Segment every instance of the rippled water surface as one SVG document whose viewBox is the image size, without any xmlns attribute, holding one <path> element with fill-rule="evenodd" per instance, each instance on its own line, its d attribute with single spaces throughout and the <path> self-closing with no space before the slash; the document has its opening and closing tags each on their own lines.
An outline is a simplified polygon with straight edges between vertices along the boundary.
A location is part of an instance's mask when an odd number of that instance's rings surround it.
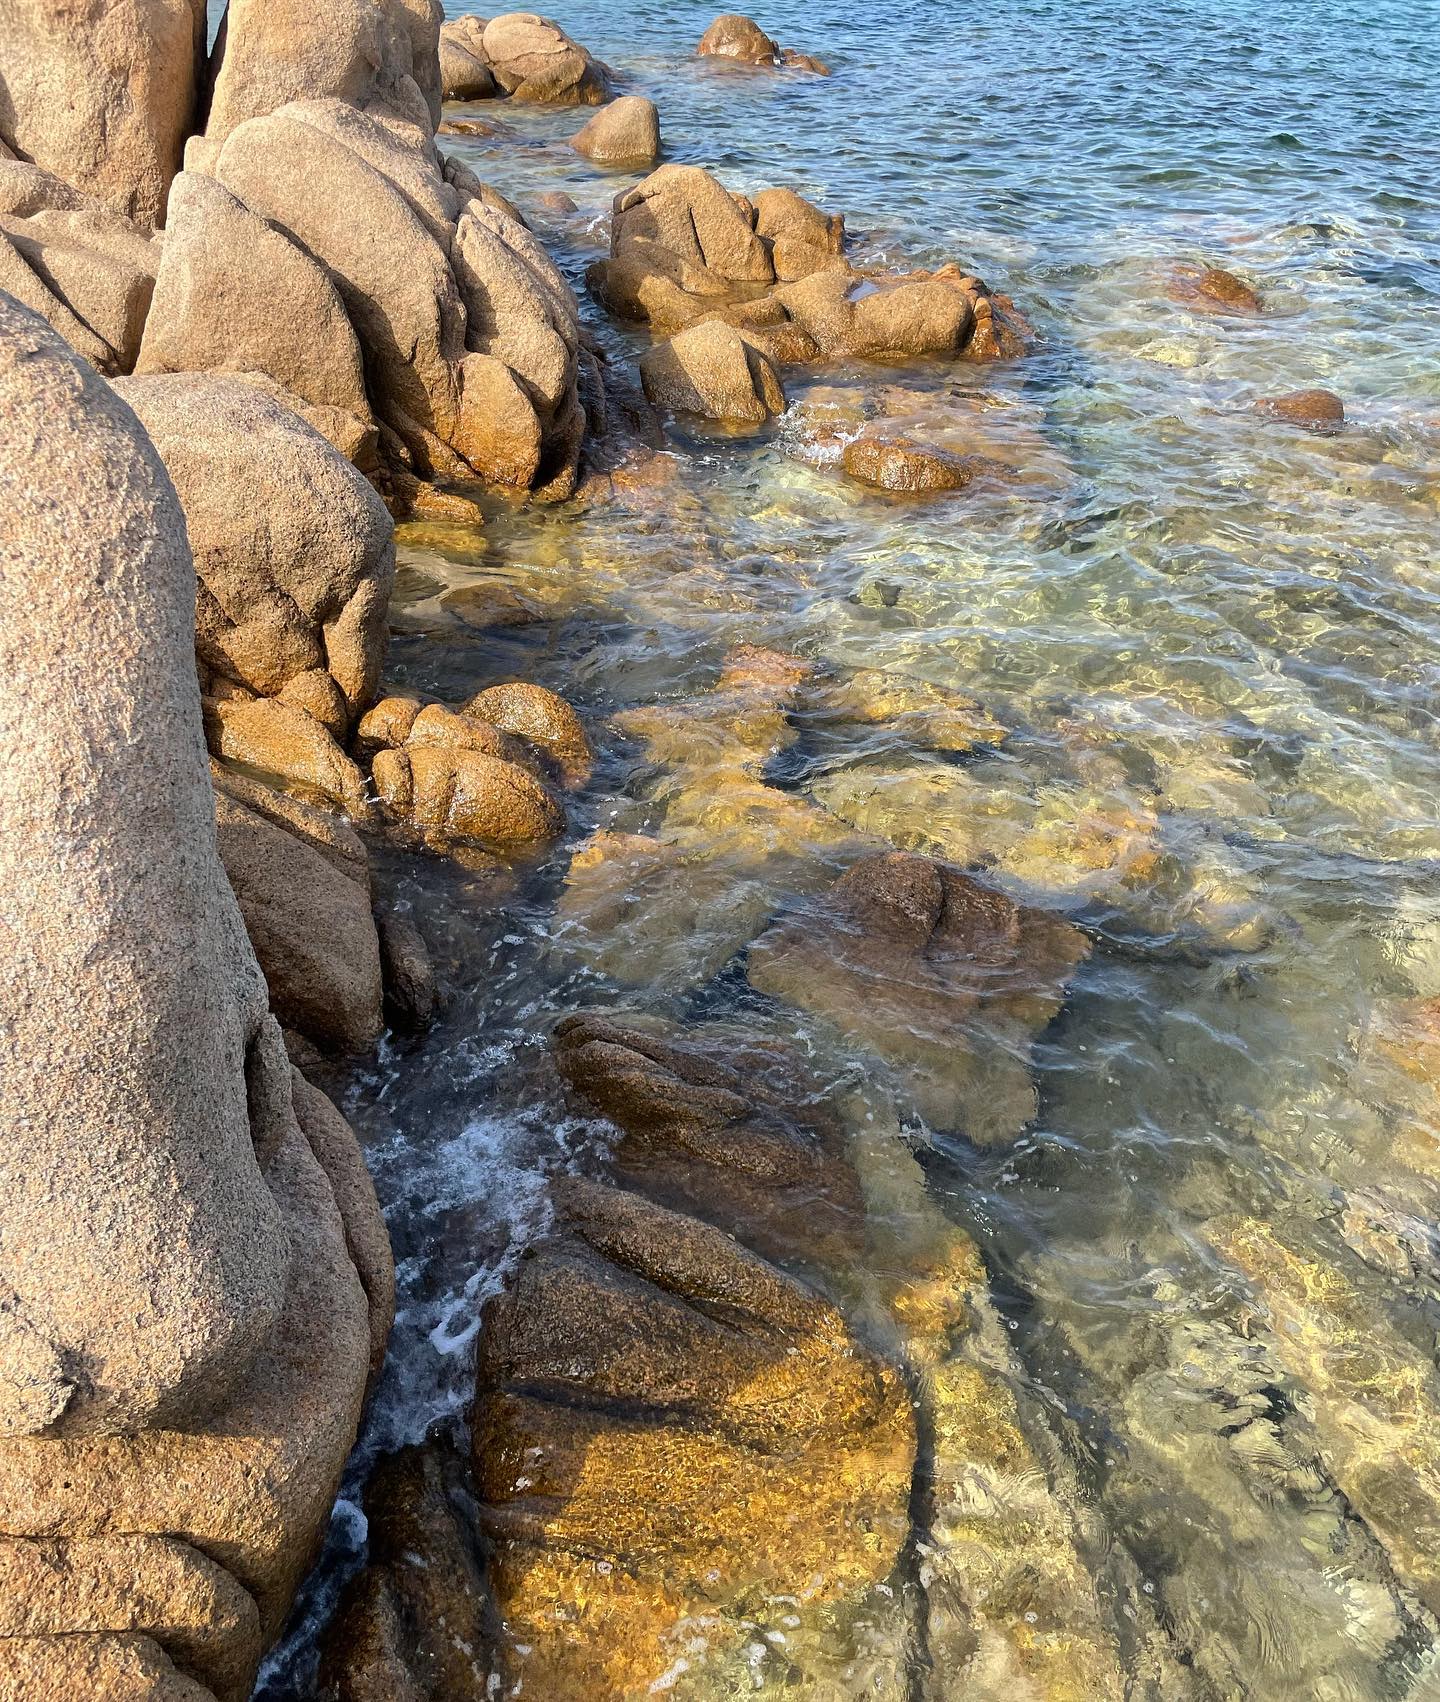
<svg viewBox="0 0 1440 1702">
<path fill-rule="evenodd" d="M 830 60 L 833 78 L 753 75 L 691 59 L 707 8 L 574 3 L 559 20 L 660 108 L 668 157 L 708 165 L 742 191 L 783 183 L 844 214 L 861 253 L 924 266 L 956 258 L 1016 299 L 1037 327 L 1036 352 L 1012 366 L 791 372 L 779 428 L 746 442 L 672 433 L 673 475 L 599 506 L 492 515 L 483 532 L 424 522 L 403 527 L 391 681 L 454 701 L 493 679 L 538 678 L 578 703 L 601 756 L 564 846 L 508 883 L 421 859 L 387 867 L 434 949 L 449 998 L 444 1022 L 421 1042 L 395 1043 L 345 1093 L 369 1149 L 402 1270 L 393 1358 L 356 1476 L 376 1449 L 462 1419 L 479 1306 L 546 1219 L 546 1177 L 604 1150 L 605 1131 L 565 1110 L 544 1047 L 556 1016 L 586 1003 L 747 1022 L 792 1037 L 901 1118 L 937 1203 L 978 1240 L 1023 1379 L 1099 1532 L 1133 1559 L 1140 1594 L 1201 1697 L 1332 1699 L 1427 1696 L 1440 1598 L 1440 1383 L 1436 1374 L 1440 1025 L 1440 573 L 1440 17 L 1429 3 L 1042 3 L 770 6 L 760 20 L 781 41 Z M 744 987 L 743 949 L 766 922 L 844 867 L 834 826 L 980 868 L 1014 896 L 1069 914 L 1094 943 L 1038 1053 L 1038 1112 L 1021 1133 L 927 1126 L 882 1063 Z M 937 750 L 900 722 L 841 726 L 803 715 L 764 778 L 797 806 L 762 852 L 732 832 L 723 794 L 685 844 L 709 882 L 692 903 L 666 885 L 602 912 L 565 891 L 570 854 L 594 829 L 661 830 L 687 777 L 610 723 L 619 711 L 706 694 L 737 641 L 965 691 L 1006 734 L 965 754 Z M 497 132 L 445 143 L 522 206 L 576 281 L 602 248 L 609 198 L 635 179 L 599 173 L 563 145 L 584 115 L 487 104 L 469 110 Z M 1018 477 L 939 500 L 884 499 L 845 479 L 826 423 L 873 407 L 980 421 Z M 1263 294 L 1260 318 L 1201 313 L 1166 292 L 1175 265 L 1203 261 L 1237 271 Z M 344 1503 L 328 1569 L 263 1694 L 303 1689 L 313 1620 L 363 1530 Z M 1344 396 L 1346 428 L 1318 437 L 1251 412 L 1255 398 L 1316 384 Z M 527 603 L 530 623 L 480 632 L 467 588 L 500 582 Z M 642 346 L 586 308 L 613 359 Z M 550 212 L 538 197 L 560 189 L 578 210 Z"/>
</svg>

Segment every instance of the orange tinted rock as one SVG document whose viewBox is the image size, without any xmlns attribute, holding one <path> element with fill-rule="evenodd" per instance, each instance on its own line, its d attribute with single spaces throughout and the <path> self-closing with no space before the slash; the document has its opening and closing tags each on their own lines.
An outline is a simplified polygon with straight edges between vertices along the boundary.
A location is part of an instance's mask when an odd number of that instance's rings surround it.
<svg viewBox="0 0 1440 1702">
<path fill-rule="evenodd" d="M 558 764 L 567 785 L 581 785 L 588 779 L 592 758 L 588 736 L 575 709 L 556 693 L 534 683 L 515 681 L 487 688 L 473 695 L 464 706 L 465 714 L 490 724 L 547 752 Z"/>
<path fill-rule="evenodd" d="M 1274 397 L 1260 398 L 1255 405 L 1255 411 L 1263 416 L 1299 426 L 1318 433 L 1331 433 L 1339 430 L 1345 424 L 1345 409 L 1341 398 L 1329 390 L 1310 388 Z"/>
<path fill-rule="evenodd" d="M 770 358 L 732 326 L 714 319 L 686 329 L 642 355 L 639 364 L 645 395 L 654 405 L 720 422 L 755 427 L 785 410 L 785 393 Z"/>
<path fill-rule="evenodd" d="M 661 140 L 658 113 L 654 103 L 641 96 L 630 95 L 621 97 L 603 108 L 572 137 L 571 146 L 585 157 L 597 163 L 614 166 L 652 165 L 660 154 Z"/>
<path fill-rule="evenodd" d="M 888 491 L 917 493 L 961 490 L 971 483 L 975 472 L 974 460 L 900 434 L 868 427 L 844 447 L 841 460 L 845 471 L 862 482 Z"/>
<path fill-rule="evenodd" d="M 1172 276 L 1170 292 L 1174 298 L 1207 309 L 1219 309 L 1246 314 L 1260 314 L 1263 310 L 1262 300 L 1254 288 L 1229 271 L 1209 266 L 1184 266 L 1176 268 Z"/>
</svg>

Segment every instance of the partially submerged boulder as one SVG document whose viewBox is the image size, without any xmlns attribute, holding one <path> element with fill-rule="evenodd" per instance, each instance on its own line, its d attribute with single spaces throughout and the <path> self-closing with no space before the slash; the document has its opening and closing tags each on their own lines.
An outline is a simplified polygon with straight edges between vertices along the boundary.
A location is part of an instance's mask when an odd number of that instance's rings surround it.
<svg viewBox="0 0 1440 1702">
<path fill-rule="evenodd" d="M 1028 1065 L 1032 1039 L 1059 1012 L 1071 976 L 1089 948 L 1083 933 L 1056 916 L 1022 907 L 957 868 L 906 852 L 865 857 L 851 868 L 824 898 L 776 924 L 750 947 L 747 975 L 753 986 L 820 1016 L 895 1067 L 900 1091 L 934 1128 L 957 1129 L 983 1145 L 1015 1137 L 1033 1116 L 1037 1105 Z"/>
<path fill-rule="evenodd" d="M 688 328 L 643 354 L 638 364 L 646 397 L 657 406 L 719 422 L 755 427 L 784 411 L 786 402 L 784 390 L 770 359 L 735 328 L 720 321 L 708 321 Z"/>
<path fill-rule="evenodd" d="M 659 157 L 661 142 L 658 112 L 654 103 L 643 96 L 626 95 L 607 105 L 578 130 L 571 140 L 571 146 L 586 158 L 603 165 L 630 168 L 653 165 Z"/>
<path fill-rule="evenodd" d="M 1257 315 L 1264 311 L 1262 299 L 1253 287 L 1235 274 L 1222 268 L 1188 264 L 1175 267 L 1171 275 L 1169 292 L 1173 298 L 1205 311 L 1218 311 L 1246 315 Z"/>
<path fill-rule="evenodd" d="M 1024 351 L 1024 324 L 1006 298 L 992 295 L 981 281 L 953 264 L 933 273 L 894 274 L 860 271 L 844 257 L 844 224 L 789 190 L 764 190 L 755 202 L 730 192 L 708 171 L 671 162 L 616 198 L 612 211 L 610 256 L 591 265 L 586 278 L 601 300 L 620 317 L 649 324 L 657 336 L 666 337 L 699 321 L 722 320 L 734 326 L 778 364 L 829 358 L 892 359 L 919 355 L 980 360 L 1011 357 Z"/>
<path fill-rule="evenodd" d="M 1255 412 L 1264 417 L 1295 425 L 1318 434 L 1330 434 L 1340 430 L 1345 424 L 1345 409 L 1342 399 L 1333 392 L 1318 388 L 1309 388 L 1276 396 L 1259 398 L 1255 404 Z"/>
<path fill-rule="evenodd" d="M 213 372 L 151 375 L 124 380 L 117 388 L 145 425 L 180 495 L 199 579 L 195 637 L 203 690 L 212 696 L 222 681 L 235 694 L 277 698 L 296 682 L 318 674 L 303 705 L 323 722 L 328 719 L 326 677 L 338 688 L 338 734 L 342 739 L 373 696 L 383 660 L 394 563 L 393 522 L 372 487 L 338 452 L 294 412 L 238 375 Z"/>
<path fill-rule="evenodd" d="M 105 208 L 152 228 L 163 224 L 169 182 L 179 168 L 185 140 L 195 125 L 199 73 L 204 54 L 206 15 L 204 0 L 17 0 L 0 12 L 0 145 L 54 173 Z"/>
<path fill-rule="evenodd" d="M 843 448 L 841 460 L 845 471 L 862 483 L 892 492 L 925 493 L 962 490 L 971 483 L 976 471 L 974 461 L 934 444 L 927 444 L 898 431 L 866 428 Z"/>
<path fill-rule="evenodd" d="M 745 15 L 725 14 L 716 18 L 706 30 L 696 50 L 699 57 L 716 57 L 747 66 L 771 68 L 786 66 L 823 75 L 829 75 L 829 68 L 819 59 L 792 49 L 783 49 L 753 20 Z"/>
<path fill-rule="evenodd" d="M 612 97 L 608 71 L 554 21 L 534 13 L 518 12 L 495 16 L 485 24 L 481 40 L 485 57 L 499 86 L 516 100 L 558 105 L 601 105 Z"/>
<path fill-rule="evenodd" d="M 682 1647 L 727 1646 L 750 1638 L 748 1608 L 771 1595 L 833 1604 L 888 1576 L 904 1538 L 916 1438 L 910 1400 L 896 1372 L 857 1340 L 833 1306 L 719 1231 L 624 1191 L 568 1180 L 556 1187 L 557 1234 L 519 1267 L 510 1290 L 490 1307 L 481 1340 L 472 1463 L 493 1550 L 488 1580 L 504 1624 L 501 1671 L 536 1694 L 619 1702 L 661 1682 Z"/>
</svg>

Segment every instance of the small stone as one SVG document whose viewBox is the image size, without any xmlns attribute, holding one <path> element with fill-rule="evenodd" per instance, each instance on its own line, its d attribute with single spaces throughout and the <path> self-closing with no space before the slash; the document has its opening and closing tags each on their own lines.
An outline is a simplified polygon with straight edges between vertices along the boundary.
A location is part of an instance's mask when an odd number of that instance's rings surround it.
<svg viewBox="0 0 1440 1702">
<path fill-rule="evenodd" d="M 1316 433 L 1334 433 L 1345 425 L 1345 410 L 1341 398 L 1331 391 L 1317 388 L 1308 388 L 1278 396 L 1261 398 L 1255 404 L 1255 412 L 1265 417 L 1286 422 Z"/>
</svg>

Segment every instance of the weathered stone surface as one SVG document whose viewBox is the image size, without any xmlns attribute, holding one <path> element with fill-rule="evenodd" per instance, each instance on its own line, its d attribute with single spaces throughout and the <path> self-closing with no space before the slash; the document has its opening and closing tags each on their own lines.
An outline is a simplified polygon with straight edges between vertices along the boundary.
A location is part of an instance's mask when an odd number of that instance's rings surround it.
<svg viewBox="0 0 1440 1702">
<path fill-rule="evenodd" d="M 255 1162 L 269 1045 L 264 989 L 217 855 L 191 654 L 193 579 L 182 516 L 163 468 L 131 412 L 38 321 L 7 301 L 0 304 L 0 369 L 8 427 L 0 457 L 8 529 L 0 585 L 5 601 L 0 715 L 6 751 L 4 857 L 10 939 L 0 1172 L 4 1301 L 0 1311 L 0 1434 L 126 1430 L 200 1416 L 235 1388 L 277 1318 L 289 1262 L 283 1224 Z"/>
<path fill-rule="evenodd" d="M 289 102 L 312 98 L 333 98 L 361 108 L 387 113 L 434 130 L 440 113 L 439 37 L 443 14 L 440 0 L 337 0 L 321 10 L 297 0 L 230 0 L 211 64 L 211 93 L 206 138 L 221 142 L 244 121 L 270 114 Z"/>
<path fill-rule="evenodd" d="M 690 327 L 643 354 L 639 364 L 645 395 L 655 405 L 721 422 L 757 427 L 785 410 L 785 392 L 770 360 L 735 328 L 719 321 L 709 321 Z"/>
<path fill-rule="evenodd" d="M 483 39 L 485 20 L 470 15 L 444 22 L 439 37 L 440 80 L 443 98 L 447 100 L 474 100 L 492 98 L 500 91 L 484 54 Z"/>
<path fill-rule="evenodd" d="M 11 1639 L 4 1648 L 5 1671 L 0 1672 L 0 1696 L 7 1702 L 52 1702 L 55 1697 L 105 1698 L 105 1702 L 219 1702 L 214 1693 L 177 1671 L 156 1643 L 142 1635 L 89 1635 L 79 1633 L 58 1637 Z"/>
<path fill-rule="evenodd" d="M 624 1138 L 613 1152 L 617 1166 L 652 1198 L 721 1225 L 766 1257 L 841 1264 L 858 1242 L 862 1213 L 856 1178 L 844 1158 L 839 1130 L 799 1061 L 782 1047 L 755 1041 L 722 1026 L 682 1028 L 588 1015 L 565 1018 L 554 1031 L 555 1056 L 561 1075 L 574 1092 L 620 1127 Z"/>
<path fill-rule="evenodd" d="M 154 227 L 163 223 L 168 185 L 180 165 L 185 138 L 194 124 L 199 66 L 203 60 L 206 14 L 201 0 L 11 0 L 0 15 L 0 139 L 19 155 L 58 175 L 113 211 Z"/>
<path fill-rule="evenodd" d="M 773 66 L 779 63 L 780 51 L 777 43 L 771 38 L 749 17 L 736 14 L 725 14 L 716 18 L 706 30 L 696 50 L 698 55 L 722 57 L 757 66 Z"/>
<path fill-rule="evenodd" d="M 583 126 L 571 139 L 571 146 L 585 157 L 599 164 L 621 167 L 652 165 L 659 157 L 661 142 L 658 112 L 654 103 L 642 96 L 623 96 L 606 106 Z"/>
<path fill-rule="evenodd" d="M 610 98 L 610 87 L 605 68 L 551 20 L 534 13 L 518 12 L 495 16 L 485 25 L 482 40 L 484 55 L 498 84 L 515 100 L 564 105 L 600 105 Z"/>
<path fill-rule="evenodd" d="M 229 762 L 244 764 L 315 795 L 361 820 L 371 813 L 365 780 L 357 765 L 342 750 L 331 733 L 307 711 L 282 699 L 212 698 L 205 701 L 205 727 L 212 751 Z"/>
<path fill-rule="evenodd" d="M 1027 1062 L 1032 1038 L 1059 1010 L 1071 975 L 1088 950 L 1083 934 L 1057 917 L 1022 908 L 954 867 L 907 853 L 890 853 L 860 860 L 813 908 L 775 926 L 751 946 L 747 970 L 752 985 L 825 1017 L 851 1040 L 867 1046 L 899 1071 L 899 1088 L 935 1128 L 957 1128 L 980 1144 L 1014 1138 L 1035 1113 L 1035 1096 Z"/>
<path fill-rule="evenodd" d="M 846 473 L 866 484 L 889 491 L 917 493 L 961 490 L 971 482 L 976 469 L 972 460 L 935 445 L 926 444 L 904 434 L 868 427 L 844 447 L 841 460 Z"/>
<path fill-rule="evenodd" d="M 486 688 L 474 694 L 464 705 L 464 714 L 488 723 L 546 753 L 558 767 L 566 786 L 582 786 L 589 777 L 592 761 L 591 745 L 578 713 L 564 698 L 544 687 L 529 682 L 515 681 Z"/>
<path fill-rule="evenodd" d="M 1345 423 L 1345 408 L 1340 397 L 1328 390 L 1312 388 L 1277 396 L 1260 398 L 1255 404 L 1255 411 L 1265 417 L 1300 426 L 1304 429 L 1324 434 L 1338 431 Z"/>
<path fill-rule="evenodd" d="M 557 1188 L 558 1234 L 520 1267 L 510 1291 L 490 1307 L 482 1339 L 473 1444 L 476 1481 L 495 1551 L 488 1577 L 506 1627 L 501 1657 L 509 1678 L 541 1696 L 583 1696 L 606 1702 L 644 1693 L 672 1666 L 677 1628 L 712 1645 L 745 1638 L 746 1607 L 772 1594 L 832 1602 L 887 1577 L 903 1539 L 915 1441 L 909 1398 L 894 1371 L 859 1344 L 833 1307 L 718 1231 L 626 1192 L 568 1181 Z"/>
<path fill-rule="evenodd" d="M 844 256 L 845 228 L 843 216 L 828 214 L 786 187 L 762 190 L 755 200 L 757 234 L 768 243 L 776 278 L 782 282 L 802 278 Z"/>
<path fill-rule="evenodd" d="M 326 1050 L 362 1051 L 374 1044 L 382 1029 L 382 985 L 379 940 L 371 912 L 369 886 L 339 869 L 301 832 L 280 824 L 222 792 L 216 799 L 219 851 L 269 989 L 271 1007 L 282 1026 L 298 1031 Z"/>
<path fill-rule="evenodd" d="M 490 1697 L 488 1600 L 466 1504 L 461 1461 L 439 1444 L 404 1449 L 381 1462 L 364 1494 L 370 1546 L 367 1568 L 348 1589 L 326 1638 L 321 1671 L 322 1686 L 340 1702 L 484 1702 Z"/>
<path fill-rule="evenodd" d="M 139 373 L 225 370 L 269 374 L 284 390 L 313 405 L 349 412 L 363 428 L 373 426 L 359 345 L 337 289 L 319 263 L 270 224 L 255 216 L 214 178 L 184 171 L 172 183 L 165 243 L 135 371 Z"/>
<path fill-rule="evenodd" d="M 373 488 L 328 442 L 276 399 L 230 373 L 151 374 L 123 381 L 120 392 L 140 417 L 180 494 L 199 579 L 195 640 L 205 691 L 225 680 L 265 698 L 278 695 L 295 677 L 319 669 L 333 677 L 351 720 L 368 705 L 378 681 L 387 635 L 386 619 L 394 568 L 393 523 Z"/>
<path fill-rule="evenodd" d="M 0 239 L 14 251 L 5 268 L 13 274 L 16 256 L 61 309 L 58 313 L 25 289 L 26 304 L 40 310 L 72 345 L 103 372 L 129 371 L 137 356 L 145 317 L 151 301 L 160 250 L 158 241 L 130 219 L 94 204 L 62 202 L 59 196 L 45 194 L 13 197 L 31 209 L 23 214 L 0 214 Z"/>
<path fill-rule="evenodd" d="M 259 1620 L 254 1600 L 231 1575 L 190 1545 L 157 1535 L 116 1535 L 110 1537 L 50 1540 L 0 1538 L 0 1694 L 9 1697 L 7 1652 L 13 1638 L 46 1638 L 60 1643 L 77 1634 L 102 1634 L 122 1627 L 153 1639 L 180 1669 L 197 1677 L 223 1702 L 244 1702 L 261 1653 Z M 106 1689 L 72 1694 L 109 1698 L 117 1692 Z"/>
<path fill-rule="evenodd" d="M 636 187 L 615 198 L 612 225 L 612 254 L 618 258 L 637 251 L 647 255 L 654 249 L 662 250 L 682 266 L 710 273 L 724 284 L 769 284 L 775 275 L 768 254 L 754 230 L 754 209 L 726 190 L 713 175 L 699 167 L 677 164 L 663 165 Z"/>
<path fill-rule="evenodd" d="M 418 745 L 377 753 L 373 768 L 375 787 L 388 810 L 443 848 L 450 839 L 477 842 L 508 851 L 546 843 L 564 829 L 564 811 L 556 798 L 533 773 L 515 763 L 471 748 Z"/>
</svg>

